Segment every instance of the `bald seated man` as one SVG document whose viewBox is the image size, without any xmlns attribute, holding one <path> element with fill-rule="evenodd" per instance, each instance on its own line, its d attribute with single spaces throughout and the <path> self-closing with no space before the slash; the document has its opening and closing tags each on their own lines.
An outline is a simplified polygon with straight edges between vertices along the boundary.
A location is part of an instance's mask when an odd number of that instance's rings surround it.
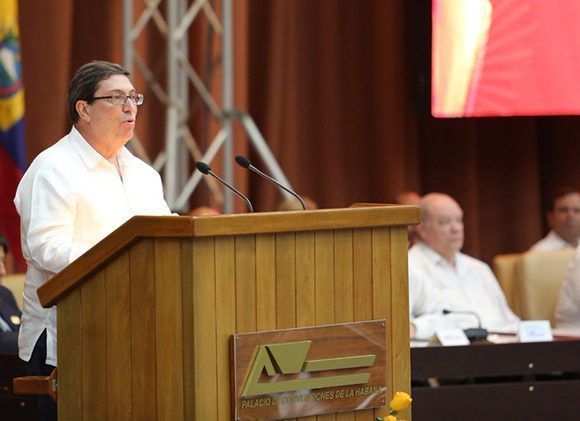
<svg viewBox="0 0 580 421">
<path fill-rule="evenodd" d="M 409 279 L 412 332 L 416 338 L 429 338 L 438 328 L 458 327 L 463 329 L 477 327 L 476 317 L 470 314 L 442 314 L 442 308 L 453 312 L 472 312 L 478 315 L 484 328 L 494 331 L 515 331 L 520 319 L 511 311 L 496 278 L 487 264 L 460 252 L 464 243 L 463 211 L 457 202 L 449 196 L 441 193 L 430 193 L 423 197 L 420 203 L 422 221 L 417 230 L 422 241 L 414 245 L 409 252 Z"/>
</svg>

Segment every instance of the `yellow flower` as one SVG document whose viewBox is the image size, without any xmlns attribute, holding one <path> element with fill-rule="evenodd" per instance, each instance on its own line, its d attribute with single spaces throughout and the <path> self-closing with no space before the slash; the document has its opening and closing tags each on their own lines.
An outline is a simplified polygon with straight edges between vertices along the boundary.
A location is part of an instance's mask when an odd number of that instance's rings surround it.
<svg viewBox="0 0 580 421">
<path fill-rule="evenodd" d="M 384 418 L 384 421 L 397 421 L 397 420 L 396 416 L 392 415 L 389 415 Z"/>
<path fill-rule="evenodd" d="M 412 400 L 410 396 L 407 393 L 398 391 L 400 392 L 396 392 L 394 396 L 389 405 L 389 407 L 393 410 L 398 412 L 404 410 L 411 404 Z"/>
</svg>

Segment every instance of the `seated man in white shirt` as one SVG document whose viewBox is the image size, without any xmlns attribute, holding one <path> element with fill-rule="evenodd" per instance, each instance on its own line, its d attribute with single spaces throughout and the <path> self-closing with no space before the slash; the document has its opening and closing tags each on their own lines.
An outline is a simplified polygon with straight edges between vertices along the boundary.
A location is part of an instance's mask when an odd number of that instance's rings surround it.
<svg viewBox="0 0 580 421">
<path fill-rule="evenodd" d="M 19 338 L 19 357 L 28 363 L 30 375 L 48 375 L 57 364 L 56 345 L 56 308 L 42 308 L 36 291 L 41 285 L 134 215 L 169 215 L 170 211 L 163 197 L 161 179 L 155 170 L 131 154 L 124 146 L 133 137 L 138 107 L 143 101 L 143 95 L 137 93 L 129 77 L 129 72 L 119 65 L 102 61 L 94 61 L 81 67 L 70 82 L 68 93 L 68 107 L 73 126 L 69 133 L 35 158 L 19 184 L 14 202 L 21 219 L 22 251 L 27 263 L 24 291 L 24 306 Z M 56 419 L 55 407 L 51 401 L 38 399 L 41 415 L 47 419 Z"/>
<path fill-rule="evenodd" d="M 427 337 L 433 334 L 436 329 L 452 325 L 464 329 L 478 327 L 478 317 L 483 327 L 489 330 L 502 331 L 515 331 L 520 320 L 509 308 L 502 290 L 488 265 L 460 252 L 464 241 L 463 211 L 456 201 L 447 195 L 439 193 L 430 193 L 421 199 L 421 215 L 422 223 L 418 227 L 418 233 L 422 241 L 414 245 L 409 252 L 409 279 L 411 296 L 410 298 L 411 320 L 415 329 L 415 337 Z M 442 309 L 457 313 L 443 316 Z M 422 302 L 429 302 L 431 306 L 417 305 Z M 475 314 L 459 314 L 462 312 L 470 312 Z M 427 318 L 427 323 L 422 323 Z"/>
<path fill-rule="evenodd" d="M 547 221 L 551 230 L 545 237 L 530 248 L 531 251 L 542 251 L 557 250 L 567 248 L 574 248 L 579 244 L 580 234 L 580 190 L 568 187 L 562 187 L 555 190 L 553 197 L 551 209 L 547 213 Z"/>
<path fill-rule="evenodd" d="M 431 282 L 427 279 L 422 271 L 409 267 L 409 306 L 411 326 L 411 338 L 419 340 L 426 340 L 430 338 L 436 330 L 446 329 L 455 327 L 453 318 L 443 314 L 449 307 L 443 299 L 438 291 Z"/>
<path fill-rule="evenodd" d="M 558 301 L 556 311 L 556 322 L 558 328 L 571 328 L 576 331 L 580 331 L 580 244 L 576 250 L 575 256 L 569 267 L 566 277 L 563 282 Z"/>
</svg>

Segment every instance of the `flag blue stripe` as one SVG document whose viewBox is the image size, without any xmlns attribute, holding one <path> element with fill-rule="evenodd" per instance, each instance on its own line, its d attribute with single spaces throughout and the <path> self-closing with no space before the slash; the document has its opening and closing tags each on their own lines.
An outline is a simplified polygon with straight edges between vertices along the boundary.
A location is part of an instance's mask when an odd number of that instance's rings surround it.
<svg viewBox="0 0 580 421">
<path fill-rule="evenodd" d="M 22 118 L 5 132 L 0 131 L 0 145 L 8 154 L 19 168 L 24 172 L 26 168 L 26 156 L 24 144 L 24 119 Z"/>
</svg>

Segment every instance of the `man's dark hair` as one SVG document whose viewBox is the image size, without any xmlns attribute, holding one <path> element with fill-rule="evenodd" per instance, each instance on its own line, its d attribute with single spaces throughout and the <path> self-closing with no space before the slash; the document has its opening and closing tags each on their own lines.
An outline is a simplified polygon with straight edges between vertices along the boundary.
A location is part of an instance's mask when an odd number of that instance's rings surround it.
<svg viewBox="0 0 580 421">
<path fill-rule="evenodd" d="M 105 61 L 100 61 L 96 60 L 88 63 L 80 67 L 77 71 L 69 84 L 68 91 L 68 100 L 69 114 L 74 125 L 78 122 L 79 116 L 76 110 L 76 105 L 77 101 L 82 100 L 92 103 L 94 94 L 97 88 L 98 83 L 114 75 L 121 75 L 130 76 L 129 71 L 117 64 Z"/>
<path fill-rule="evenodd" d="M 567 195 L 576 193 L 580 194 L 580 189 L 569 186 L 561 186 L 554 189 L 550 198 L 550 202 L 548 205 L 548 211 L 555 211 L 555 205 L 557 200 Z"/>
<path fill-rule="evenodd" d="M 0 248 L 1 246 L 4 250 L 4 251 L 6 255 L 9 251 L 9 249 L 7 241 L 5 237 L 1 234 L 0 235 Z"/>
</svg>

